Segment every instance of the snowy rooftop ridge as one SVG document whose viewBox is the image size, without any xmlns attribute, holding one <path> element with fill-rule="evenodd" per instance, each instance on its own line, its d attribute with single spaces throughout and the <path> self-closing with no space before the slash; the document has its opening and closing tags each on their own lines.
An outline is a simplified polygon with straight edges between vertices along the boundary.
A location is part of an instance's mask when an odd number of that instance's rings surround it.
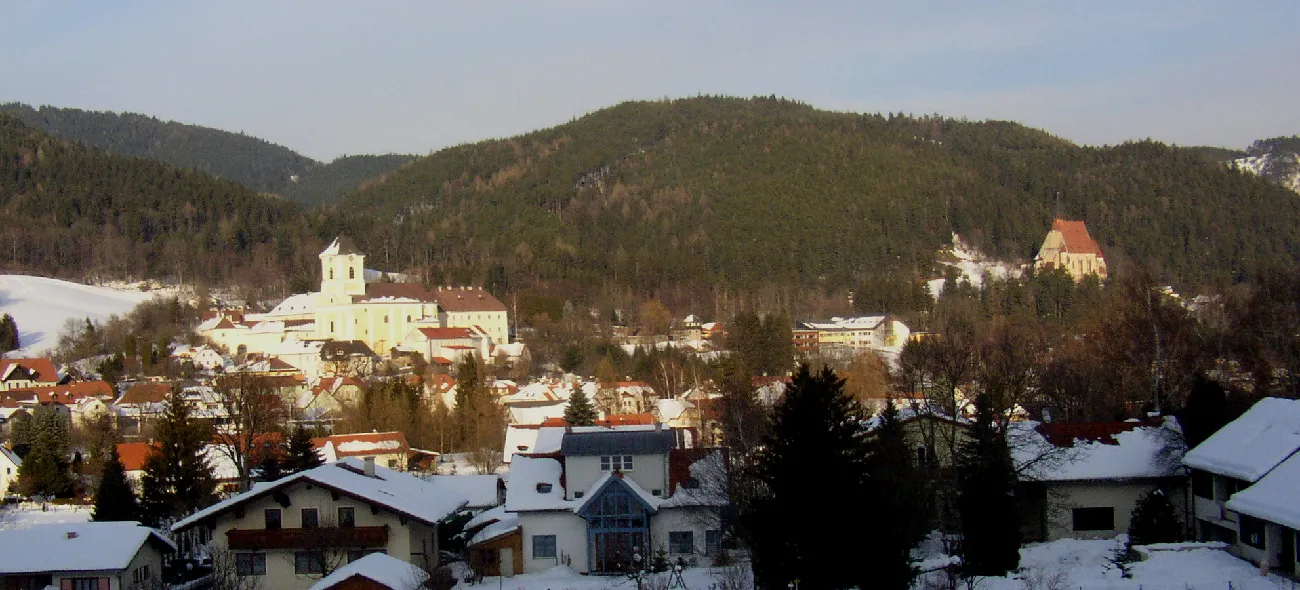
<svg viewBox="0 0 1300 590">
<path fill-rule="evenodd" d="M 1256 483 L 1233 495 L 1225 505 L 1228 509 L 1285 526 L 1292 529 L 1300 529 L 1300 502 L 1296 502 L 1296 494 L 1300 487 L 1300 452 L 1294 454 L 1270 471 Z"/>
<path fill-rule="evenodd" d="M 126 568 L 143 545 L 151 541 L 160 543 L 171 551 L 175 551 L 175 545 L 158 531 L 133 522 L 87 522 L 48 524 L 24 529 L 6 530 L 0 536 L 0 573 L 14 574 L 62 571 L 95 571 L 118 570 Z"/>
<path fill-rule="evenodd" d="M 1078 438 L 1067 446 L 1055 444 L 1044 435 L 1043 427 L 1050 426 L 1027 420 L 1011 424 L 1008 433 L 1014 461 L 1023 478 L 1034 481 L 1063 481 L 1116 480 L 1169 477 L 1180 473 L 1183 451 L 1176 424 L 1170 421 L 1155 426 L 1136 423 L 1130 428 L 1109 429 L 1110 433 L 1095 440 Z M 1117 426 L 1111 423 L 1098 426 Z"/>
<path fill-rule="evenodd" d="M 1228 424 L 1186 454 L 1182 462 L 1190 467 L 1254 483 L 1300 449 L 1300 401 L 1269 397 L 1261 399 L 1241 416 Z"/>
<path fill-rule="evenodd" d="M 331 588 L 350 578 L 357 576 L 369 579 L 386 587 L 396 589 L 410 589 L 421 588 L 430 575 L 424 570 L 410 563 L 383 553 L 371 553 L 338 569 L 311 586 L 311 590 L 322 590 Z"/>
</svg>

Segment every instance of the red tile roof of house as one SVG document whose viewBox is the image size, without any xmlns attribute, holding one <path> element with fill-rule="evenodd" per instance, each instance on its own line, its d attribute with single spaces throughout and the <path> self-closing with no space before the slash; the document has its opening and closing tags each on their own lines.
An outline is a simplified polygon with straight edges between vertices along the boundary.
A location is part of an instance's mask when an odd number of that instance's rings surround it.
<svg viewBox="0 0 1300 590">
<path fill-rule="evenodd" d="M 152 449 L 157 443 L 139 442 L 132 443 L 121 443 L 117 444 L 117 449 L 122 463 L 126 471 L 141 471 Z"/>
<path fill-rule="evenodd" d="M 1101 255 L 1101 250 L 1096 241 L 1092 239 L 1083 221 L 1072 221 L 1058 218 L 1053 222 L 1052 231 L 1057 231 L 1061 233 L 1063 240 L 1063 251 L 1072 253 L 1091 254 Z"/>
<path fill-rule="evenodd" d="M 1038 425 L 1036 429 L 1044 438 L 1057 447 L 1066 448 L 1072 447 L 1076 440 L 1086 440 L 1111 445 L 1119 445 L 1115 435 L 1124 432 L 1128 432 L 1140 427 L 1150 425 L 1137 421 L 1130 422 L 1101 422 L 1079 423 L 1045 423 Z"/>
<path fill-rule="evenodd" d="M 116 402 L 118 404 L 125 404 L 160 403 L 166 399 L 171 390 L 171 385 L 167 383 L 137 383 L 128 389 Z"/>
<path fill-rule="evenodd" d="M 111 399 L 114 395 L 113 389 L 108 383 L 101 381 L 88 381 L 84 382 L 74 382 L 62 385 L 58 385 L 29 388 L 16 388 L 9 391 L 10 394 L 26 394 L 32 396 L 41 404 L 56 403 L 68 405 L 85 398 L 98 398 Z"/>
<path fill-rule="evenodd" d="M 32 376 L 34 381 L 45 383 L 57 383 L 59 379 L 57 370 L 50 359 L 44 358 L 13 358 L 9 359 L 0 359 L 0 379 L 8 378 L 11 370 L 23 369 Z"/>
<path fill-rule="evenodd" d="M 656 423 L 656 419 L 653 414 L 645 413 L 639 414 L 613 414 L 601 419 L 595 420 L 594 425 L 598 426 L 607 427 L 635 425 L 652 425 Z M 561 417 L 551 417 L 543 420 L 540 427 L 558 427 L 568 426 L 567 421 Z M 517 427 L 526 428 L 540 428 L 538 427 L 520 425 Z"/>
<path fill-rule="evenodd" d="M 473 331 L 468 328 L 419 328 L 419 332 L 430 340 L 443 340 L 472 338 L 474 335 Z"/>
</svg>

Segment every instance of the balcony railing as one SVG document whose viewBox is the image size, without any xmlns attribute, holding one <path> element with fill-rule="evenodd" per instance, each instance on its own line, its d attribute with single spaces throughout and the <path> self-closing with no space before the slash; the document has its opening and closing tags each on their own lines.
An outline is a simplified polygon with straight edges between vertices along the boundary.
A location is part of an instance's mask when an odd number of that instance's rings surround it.
<svg viewBox="0 0 1300 590">
<path fill-rule="evenodd" d="M 233 529 L 227 532 L 229 549 L 315 549 L 338 548 L 374 548 L 385 547 L 388 542 L 388 526 L 384 526 L 366 526 L 346 528 L 328 527 L 309 529 L 296 528 L 292 529 L 255 529 L 247 530 Z"/>
</svg>

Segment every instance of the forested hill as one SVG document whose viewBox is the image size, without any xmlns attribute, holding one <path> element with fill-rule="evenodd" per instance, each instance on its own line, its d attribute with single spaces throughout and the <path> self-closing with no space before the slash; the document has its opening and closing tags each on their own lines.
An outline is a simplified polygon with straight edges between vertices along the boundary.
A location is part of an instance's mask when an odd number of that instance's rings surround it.
<svg viewBox="0 0 1300 590">
<path fill-rule="evenodd" d="M 650 290 L 672 286 L 721 284 L 737 290 L 787 284 L 828 289 L 853 286 L 874 275 L 927 276 L 936 251 L 956 232 L 990 254 L 1009 259 L 1031 259 L 1050 224 L 1058 200 L 1065 216 L 1084 219 L 1113 262 L 1138 261 L 1181 288 L 1250 275 L 1263 266 L 1294 263 L 1300 253 L 1300 214 L 1295 195 L 1257 177 L 1206 160 L 1196 152 L 1147 141 L 1108 147 L 1082 147 L 1019 124 L 825 112 L 780 99 L 697 98 L 669 101 L 624 103 L 550 129 L 512 138 L 450 148 L 408 164 L 380 182 L 344 199 L 337 208 L 367 252 L 383 252 L 389 266 L 426 267 L 433 279 L 532 282 L 562 281 Z"/>
<path fill-rule="evenodd" d="M 291 275 L 283 269 L 300 269 L 304 281 L 314 267 L 314 248 L 320 244 L 298 207 L 281 199 L 263 196 L 235 182 L 145 159 L 122 156 L 50 136 L 6 115 L 0 115 L 0 271 L 56 275 L 74 278 L 93 276 L 201 280 L 217 283 L 242 280 L 272 288 L 284 288 Z"/>
<path fill-rule="evenodd" d="M 299 202 L 310 204 L 332 201 L 410 160 L 412 156 L 394 155 L 341 157 L 327 164 L 315 161 L 292 150 L 245 134 L 163 120 L 139 114 L 90 111 L 43 106 L 38 109 L 19 103 L 0 104 L 0 112 L 15 116 L 28 126 L 43 130 L 57 138 L 78 142 L 116 154 L 153 159 L 178 167 L 194 169 L 241 184 L 256 191 L 282 195 Z"/>
</svg>

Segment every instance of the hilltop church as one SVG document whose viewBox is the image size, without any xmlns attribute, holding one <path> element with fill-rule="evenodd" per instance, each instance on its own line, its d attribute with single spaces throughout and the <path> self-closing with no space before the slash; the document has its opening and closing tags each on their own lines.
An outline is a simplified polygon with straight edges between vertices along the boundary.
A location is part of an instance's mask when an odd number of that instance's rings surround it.
<svg viewBox="0 0 1300 590">
<path fill-rule="evenodd" d="M 348 237 L 339 236 L 321 254 L 321 286 L 319 292 L 292 295 L 267 313 L 233 317 L 228 315 L 210 319 L 199 327 L 200 333 L 233 352 L 274 354 L 286 343 L 305 341 L 361 341 L 381 355 L 401 345 L 422 328 L 463 328 L 487 346 L 508 343 L 508 322 L 506 308 L 496 297 L 479 287 L 438 287 L 427 289 L 419 283 L 379 282 L 381 275 L 372 271 L 369 283 L 364 263 L 365 256 Z"/>
<path fill-rule="evenodd" d="M 1064 269 L 1077 283 L 1088 275 L 1095 275 L 1103 281 L 1108 275 L 1106 264 L 1099 245 L 1090 235 L 1083 221 L 1071 221 L 1058 217 L 1054 221 L 1051 229 L 1047 235 L 1034 262 L 1036 270 L 1052 270 L 1058 268 Z"/>
</svg>

